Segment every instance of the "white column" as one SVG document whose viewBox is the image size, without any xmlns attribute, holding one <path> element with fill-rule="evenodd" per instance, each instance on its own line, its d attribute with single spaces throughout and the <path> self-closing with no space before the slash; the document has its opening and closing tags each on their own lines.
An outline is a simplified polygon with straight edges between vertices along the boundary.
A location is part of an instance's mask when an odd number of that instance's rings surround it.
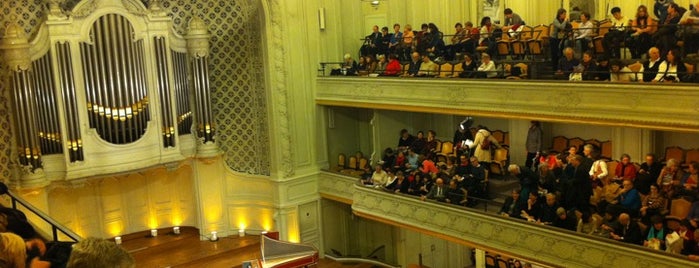
<svg viewBox="0 0 699 268">
<path fill-rule="evenodd" d="M 519 120 L 513 119 L 509 121 L 509 137 L 510 143 L 510 163 L 520 165 L 524 165 L 526 160 L 526 152 L 525 148 L 527 135 L 530 124 L 530 121 L 526 120 Z M 547 148 L 545 141 L 544 143 L 543 148 Z"/>
<path fill-rule="evenodd" d="M 479 249 L 475 249 L 475 268 L 484 268 L 486 267 L 486 263 L 485 259 L 486 253 L 484 250 Z"/>
</svg>

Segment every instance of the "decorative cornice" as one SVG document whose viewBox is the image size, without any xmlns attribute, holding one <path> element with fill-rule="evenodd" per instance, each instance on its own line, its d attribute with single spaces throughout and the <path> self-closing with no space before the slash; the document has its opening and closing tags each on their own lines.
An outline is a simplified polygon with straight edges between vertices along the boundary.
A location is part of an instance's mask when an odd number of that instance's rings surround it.
<svg viewBox="0 0 699 268">
<path fill-rule="evenodd" d="M 335 200 L 344 203 L 348 204 L 352 204 L 352 202 L 354 191 L 354 185 L 357 183 L 358 179 L 331 172 L 320 172 L 318 182 L 319 193 L 325 198 Z"/>
<path fill-rule="evenodd" d="M 208 32 L 208 29 L 205 23 L 202 19 L 195 15 L 190 19 L 189 24 L 185 38 L 187 41 L 187 46 L 189 54 L 193 59 L 203 58 L 209 56 L 209 40 L 210 36 Z"/>
<path fill-rule="evenodd" d="M 486 250 L 505 251 L 509 254 L 556 266 L 571 267 L 690 267 L 697 265 L 681 255 L 674 255 L 637 246 L 621 243 L 611 240 L 579 234 L 565 230 L 507 218 L 463 208 L 429 201 L 421 201 L 415 197 L 393 194 L 355 184 L 352 208 L 355 214 L 398 226 L 415 229 L 419 231 Z"/>
<path fill-rule="evenodd" d="M 549 81 L 522 81 L 442 79 L 424 79 L 319 77 L 317 81 L 316 103 L 323 105 L 449 114 L 458 114 L 517 119 L 532 119 L 558 122 L 646 128 L 661 130 L 699 132 L 699 88 L 690 84 L 659 85 L 655 84 L 576 83 Z"/>
<path fill-rule="evenodd" d="M 24 29 L 15 22 L 16 19 L 11 19 L 12 22 L 7 26 L 4 33 L 4 37 L 0 41 L 0 48 L 3 52 L 4 60 L 11 71 L 23 71 L 28 70 L 31 66 L 30 50 L 29 41 Z"/>
<path fill-rule="evenodd" d="M 82 18 L 86 17 L 92 13 L 97 9 L 97 0 L 84 0 L 86 1 L 82 1 L 76 5 L 70 14 L 71 17 L 78 18 Z"/>
<path fill-rule="evenodd" d="M 293 142 L 289 128 L 288 99 L 288 94 L 286 86 L 287 80 L 287 72 L 286 70 L 289 66 L 285 64 L 286 52 L 285 45 L 288 38 L 287 34 L 282 25 L 284 25 L 282 20 L 284 13 L 281 0 L 269 0 L 270 10 L 269 20 L 272 28 L 267 30 L 274 33 L 275 38 L 269 38 L 271 46 L 268 49 L 271 55 L 272 63 L 272 70 L 269 72 L 272 90 L 274 113 L 272 120 L 275 122 L 273 129 L 275 136 L 279 137 L 279 141 L 275 144 L 279 149 L 280 156 L 275 158 L 279 160 L 280 171 L 284 177 L 290 177 L 294 175 L 295 171 L 293 161 L 294 158 L 291 146 Z"/>
</svg>

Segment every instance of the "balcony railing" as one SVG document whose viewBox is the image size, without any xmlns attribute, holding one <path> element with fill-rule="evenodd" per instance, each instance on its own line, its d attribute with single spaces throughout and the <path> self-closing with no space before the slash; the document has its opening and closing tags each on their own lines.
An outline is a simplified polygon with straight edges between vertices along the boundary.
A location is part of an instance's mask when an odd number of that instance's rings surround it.
<svg viewBox="0 0 699 268">
<path fill-rule="evenodd" d="M 52 234 L 52 241 L 56 242 L 61 241 L 59 233 L 66 237 L 69 241 L 67 242 L 78 242 L 82 240 L 82 237 L 56 221 L 48 215 L 43 212 L 39 209 L 34 206 L 11 191 L 3 193 L 10 197 L 11 203 L 13 209 L 18 209 L 25 208 L 21 211 L 28 212 L 37 217 L 44 223 L 50 225 L 51 230 Z M 0 189 L 8 189 L 4 184 L 0 183 Z M 37 224 L 35 221 L 33 224 Z"/>
<path fill-rule="evenodd" d="M 387 192 L 358 184 L 357 179 L 330 172 L 321 172 L 319 181 L 321 194 L 327 197 L 352 195 L 352 211 L 357 215 L 392 225 L 411 229 L 484 250 L 505 251 L 514 256 L 531 259 L 546 265 L 569 267 L 693 267 L 697 264 L 690 261 L 685 257 L 589 235 L 581 234 L 553 227 L 503 217 L 473 209 L 455 206 L 429 201 L 422 201 L 417 197 Z M 344 188 L 327 186 L 340 184 L 353 187 Z"/>
<path fill-rule="evenodd" d="M 565 81 L 529 81 L 525 83 L 515 83 L 502 80 L 433 79 L 367 78 L 317 77 L 316 103 L 322 105 L 444 114 L 491 117 L 496 118 L 536 120 L 580 124 L 590 124 L 617 127 L 632 127 L 672 131 L 699 132 L 699 89 L 688 84 L 678 84 L 668 87 L 655 84 L 617 84 L 602 82 L 576 83 Z"/>
</svg>

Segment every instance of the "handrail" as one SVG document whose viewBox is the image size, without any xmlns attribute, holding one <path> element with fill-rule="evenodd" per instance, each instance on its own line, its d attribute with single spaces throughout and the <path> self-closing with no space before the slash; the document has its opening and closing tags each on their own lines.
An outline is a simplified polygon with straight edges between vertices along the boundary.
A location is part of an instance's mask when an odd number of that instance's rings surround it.
<svg viewBox="0 0 699 268">
<path fill-rule="evenodd" d="M 0 189 L 5 189 L 4 194 L 8 195 L 11 199 L 12 207 L 13 209 L 17 209 L 17 205 L 19 204 L 26 208 L 29 211 L 40 218 L 47 223 L 51 225 L 53 238 L 53 241 L 58 241 L 58 233 L 59 231 L 68 237 L 74 242 L 78 242 L 82 240 L 82 237 L 58 222 L 25 200 L 8 190 L 6 185 L 0 182 Z M 0 195 L 4 192 L 0 191 Z"/>
<path fill-rule="evenodd" d="M 330 259 L 341 263 L 344 262 L 355 262 L 371 264 L 375 266 L 390 268 L 399 268 L 402 266 L 397 266 L 385 263 L 380 261 L 369 259 L 362 258 L 348 257 L 339 257 L 333 256 L 329 254 L 326 254 L 325 257 Z"/>
</svg>

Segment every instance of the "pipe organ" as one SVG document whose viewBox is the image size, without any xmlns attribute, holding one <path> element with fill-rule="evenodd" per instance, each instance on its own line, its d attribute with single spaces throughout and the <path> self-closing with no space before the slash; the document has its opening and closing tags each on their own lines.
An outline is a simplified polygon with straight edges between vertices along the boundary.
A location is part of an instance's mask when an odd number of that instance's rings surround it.
<svg viewBox="0 0 699 268">
<path fill-rule="evenodd" d="M 21 27 L 15 24 L 8 25 L 0 45 L 6 66 L 3 78 L 10 86 L 18 162 L 24 168 L 19 183 L 25 186 L 40 186 L 54 180 L 79 178 L 142 169 L 156 165 L 173 163 L 191 157 L 211 157 L 220 154 L 215 142 L 215 126 L 212 115 L 208 67 L 208 32 L 205 23 L 194 15 L 186 32 L 183 36 L 173 30 L 172 21 L 159 5 L 159 1 L 151 1 L 148 8 L 139 0 L 84 0 L 68 11 L 62 10 L 52 1 L 45 21 L 30 41 Z"/>
</svg>

